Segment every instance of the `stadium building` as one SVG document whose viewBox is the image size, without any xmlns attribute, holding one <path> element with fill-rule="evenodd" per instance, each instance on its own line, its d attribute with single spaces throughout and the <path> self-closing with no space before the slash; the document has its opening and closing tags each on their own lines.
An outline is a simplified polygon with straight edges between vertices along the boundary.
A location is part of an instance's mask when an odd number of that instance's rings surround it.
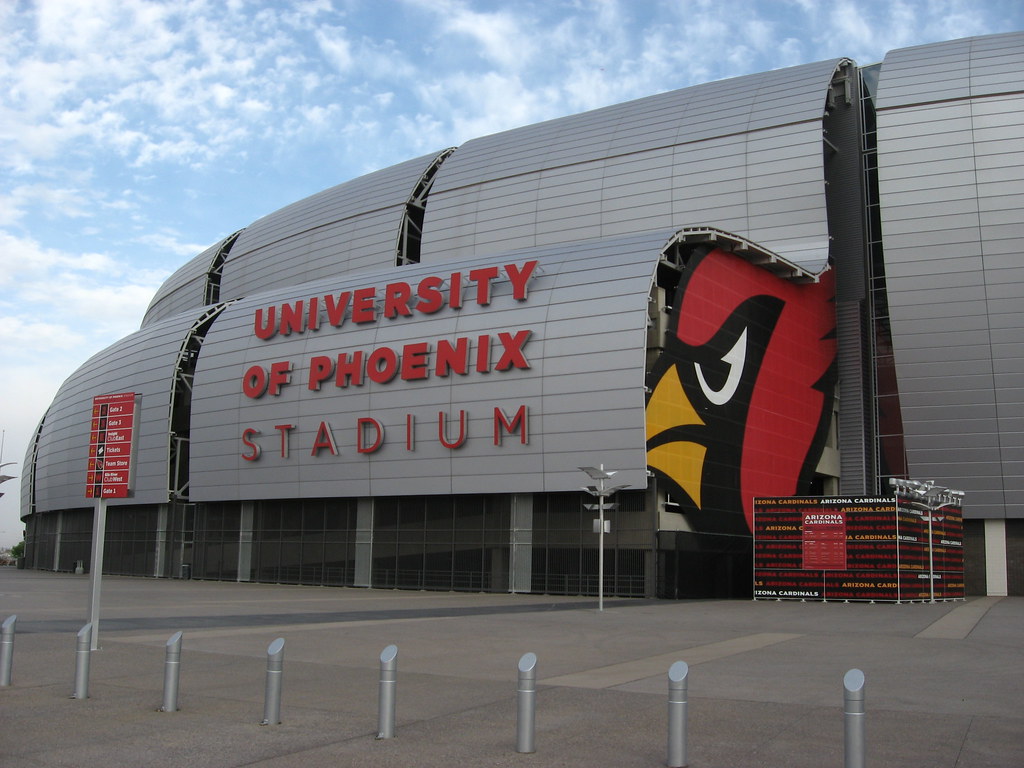
<svg viewBox="0 0 1024 768">
<path fill-rule="evenodd" d="M 176 271 L 156 293 L 138 331 L 91 358 L 61 387 L 27 451 L 22 496 L 28 567 L 69 571 L 89 559 L 95 497 L 108 494 L 104 570 L 115 574 L 370 587 L 592 594 L 598 591 L 598 540 L 584 466 L 617 471 L 605 545 L 604 593 L 623 596 L 751 596 L 751 500 L 756 496 L 890 494 L 889 478 L 931 479 L 964 492 L 967 593 L 1024 594 L 1024 33 L 1012 33 L 896 50 L 868 68 L 842 58 L 691 87 L 469 141 L 341 184 L 264 217 L 212 246 Z M 129 398 L 133 453 L 121 464 L 115 411 L 93 411 L 110 394 Z"/>
</svg>

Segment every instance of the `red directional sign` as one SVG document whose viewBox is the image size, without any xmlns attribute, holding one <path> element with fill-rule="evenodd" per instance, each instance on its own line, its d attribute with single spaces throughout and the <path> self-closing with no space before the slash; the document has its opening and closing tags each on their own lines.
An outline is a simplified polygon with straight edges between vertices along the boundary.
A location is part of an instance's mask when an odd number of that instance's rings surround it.
<svg viewBox="0 0 1024 768">
<path fill-rule="evenodd" d="M 86 493 L 86 498 L 125 498 L 130 495 L 132 460 L 135 429 L 134 423 L 137 403 L 135 392 L 94 396 L 91 420 Z"/>
</svg>

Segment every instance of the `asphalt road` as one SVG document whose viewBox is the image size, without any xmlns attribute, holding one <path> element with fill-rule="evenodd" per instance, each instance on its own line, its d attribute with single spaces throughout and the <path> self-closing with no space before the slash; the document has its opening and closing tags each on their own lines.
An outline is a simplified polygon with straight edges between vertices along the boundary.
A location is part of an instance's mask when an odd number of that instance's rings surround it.
<svg viewBox="0 0 1024 768">
<path fill-rule="evenodd" d="M 856 668 L 865 674 L 865 753 L 868 766 L 1024 766 L 1024 598 L 980 598 L 941 604 L 856 604 L 791 602 L 608 600 L 602 613 L 592 598 L 391 591 L 104 577 L 98 651 L 90 654 L 89 698 L 73 699 L 77 632 L 88 619 L 89 577 L 0 568 L 0 620 L 16 614 L 11 686 L 0 688 L 0 764 L 8 768 L 55 766 L 473 766 L 661 766 L 667 761 L 668 671 L 674 661 L 688 662 L 686 758 L 691 766 L 843 766 L 844 755 L 843 677 Z M 517 662 L 527 651 L 537 654 L 535 753 L 516 753 Z M 378 740 L 379 653 L 390 644 L 398 646 L 395 738 Z M 268 648 L 278 638 L 284 639 L 280 724 L 264 725 Z M 183 631 L 177 712 L 161 712 L 167 640 Z"/>
</svg>

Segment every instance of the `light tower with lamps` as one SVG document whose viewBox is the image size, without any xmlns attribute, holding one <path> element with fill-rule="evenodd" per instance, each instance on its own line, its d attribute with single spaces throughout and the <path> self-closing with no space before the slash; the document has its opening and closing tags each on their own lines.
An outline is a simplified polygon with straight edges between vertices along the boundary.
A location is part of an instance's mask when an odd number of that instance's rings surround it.
<svg viewBox="0 0 1024 768">
<path fill-rule="evenodd" d="M 584 506 L 588 509 L 597 509 L 599 513 L 599 557 L 598 573 L 599 611 L 603 611 L 604 575 L 604 553 L 605 511 L 614 509 L 616 505 L 606 503 L 606 499 L 620 490 L 625 489 L 629 485 L 606 486 L 606 482 L 616 474 L 617 470 L 605 470 L 603 463 L 597 467 L 580 467 L 579 469 L 584 472 L 596 483 L 582 488 L 598 499 L 597 504 L 588 504 Z"/>
<path fill-rule="evenodd" d="M 925 481 L 918 481 L 906 479 L 890 478 L 889 483 L 895 492 L 908 498 L 916 505 L 925 509 L 910 509 L 928 523 L 929 584 L 930 588 L 930 602 L 935 603 L 935 588 L 933 522 L 942 522 L 946 517 L 935 515 L 943 507 L 954 503 L 961 504 L 965 492 L 937 485 L 933 480 Z"/>
</svg>

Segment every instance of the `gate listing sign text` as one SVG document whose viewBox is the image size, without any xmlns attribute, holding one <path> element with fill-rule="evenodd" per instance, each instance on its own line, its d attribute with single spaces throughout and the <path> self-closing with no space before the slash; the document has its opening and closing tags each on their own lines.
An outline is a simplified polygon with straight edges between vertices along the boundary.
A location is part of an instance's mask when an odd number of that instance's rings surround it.
<svg viewBox="0 0 1024 768">
<path fill-rule="evenodd" d="M 91 417 L 86 492 L 86 498 L 127 498 L 130 494 L 132 478 L 132 466 L 137 400 L 135 392 L 102 395 L 94 397 Z"/>
</svg>

